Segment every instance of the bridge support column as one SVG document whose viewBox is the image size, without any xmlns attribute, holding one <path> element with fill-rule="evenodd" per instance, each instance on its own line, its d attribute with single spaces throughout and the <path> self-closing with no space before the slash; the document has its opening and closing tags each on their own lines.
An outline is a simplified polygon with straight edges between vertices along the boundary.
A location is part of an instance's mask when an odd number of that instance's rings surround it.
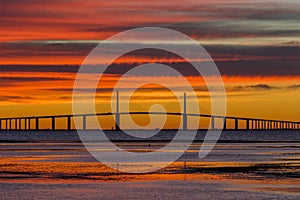
<svg viewBox="0 0 300 200">
<path fill-rule="evenodd" d="M 281 130 L 282 128 L 283 130 L 283 123 L 282 122 L 278 122 Z"/>
<path fill-rule="evenodd" d="M 115 118 L 116 122 L 115 123 L 115 130 L 118 130 L 119 132 L 120 128 L 120 114 L 118 113 L 116 113 Z"/>
<path fill-rule="evenodd" d="M 250 129 L 249 120 L 248 118 L 246 121 L 246 130 L 249 130 Z"/>
<path fill-rule="evenodd" d="M 86 130 L 86 115 L 83 115 L 83 130 Z"/>
<path fill-rule="evenodd" d="M 277 125 L 278 129 L 282 129 L 282 125 L 281 122 L 277 122 Z"/>
<path fill-rule="evenodd" d="M 116 107 L 115 122 L 115 130 L 120 130 L 120 121 L 119 106 L 119 93 L 117 90 L 116 95 Z"/>
<path fill-rule="evenodd" d="M 15 120 L 15 125 L 14 130 L 17 130 L 17 119 L 13 119 Z"/>
<path fill-rule="evenodd" d="M 52 126 L 51 130 L 53 130 L 54 132 L 55 128 L 55 117 L 52 117 L 52 121 L 51 119 L 52 123 L 51 122 Z"/>
<path fill-rule="evenodd" d="M 213 116 L 211 116 L 211 129 L 214 130 L 215 128 L 215 117 Z"/>
<path fill-rule="evenodd" d="M 0 118 L 0 132 L 2 129 L 2 120 Z"/>
<path fill-rule="evenodd" d="M 67 130 L 71 130 L 71 117 L 69 115 L 67 118 Z"/>
<path fill-rule="evenodd" d="M 35 128 L 38 132 L 39 128 L 39 118 L 35 118 L 35 124 L 36 126 Z"/>
<path fill-rule="evenodd" d="M 273 121 L 270 121 L 270 129 L 274 129 L 274 125 Z"/>
<path fill-rule="evenodd" d="M 23 129 L 27 130 L 27 118 L 25 118 L 24 121 L 24 126 L 25 128 Z"/>
<path fill-rule="evenodd" d="M 279 128 L 280 129 L 282 129 L 282 122 L 278 122 Z"/>
<path fill-rule="evenodd" d="M 28 118 L 28 129 L 31 130 L 31 118 Z"/>
<path fill-rule="evenodd" d="M 238 123 L 238 119 L 236 117 L 235 122 L 235 130 L 238 130 L 239 126 Z"/>
<path fill-rule="evenodd" d="M 184 93 L 184 106 L 183 119 L 182 118 L 183 122 L 183 130 L 187 130 L 187 121 L 186 106 L 186 93 Z"/>
<path fill-rule="evenodd" d="M 227 128 L 227 121 L 225 116 L 223 119 L 223 129 L 226 130 Z"/>
</svg>

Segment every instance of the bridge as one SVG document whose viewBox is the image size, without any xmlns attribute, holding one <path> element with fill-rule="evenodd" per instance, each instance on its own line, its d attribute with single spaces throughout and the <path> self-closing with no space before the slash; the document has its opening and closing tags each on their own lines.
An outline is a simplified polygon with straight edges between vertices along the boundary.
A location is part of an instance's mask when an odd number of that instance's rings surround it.
<svg viewBox="0 0 300 200">
<path fill-rule="evenodd" d="M 207 114 L 193 113 L 187 113 L 186 105 L 186 95 L 184 92 L 184 106 L 183 113 L 177 112 L 119 112 L 119 96 L 117 91 L 116 106 L 116 112 L 98 113 L 83 114 L 67 115 L 58 115 L 36 116 L 22 117 L 4 118 L 0 118 L 0 131 L 4 131 L 28 130 L 37 131 L 42 130 L 39 125 L 40 119 L 50 119 L 50 126 L 52 131 L 58 130 L 56 126 L 56 120 L 62 118 L 66 119 L 66 130 L 71 131 L 71 118 L 78 117 L 82 118 L 82 130 L 88 130 L 91 128 L 87 127 L 87 118 L 91 116 L 115 116 L 115 130 L 122 130 L 120 119 L 121 115 L 156 115 L 179 116 L 182 118 L 183 130 L 188 130 L 188 117 L 199 117 L 208 118 L 210 121 L 210 125 L 209 129 L 218 129 L 215 125 L 216 119 L 221 119 L 223 122 L 223 130 L 300 130 L 300 122 L 280 120 L 263 119 L 255 118 L 238 117 L 230 116 L 223 116 Z M 228 120 L 232 120 L 234 124 L 234 128 L 227 128 Z M 244 126 L 239 125 L 242 122 L 244 122 Z"/>
</svg>

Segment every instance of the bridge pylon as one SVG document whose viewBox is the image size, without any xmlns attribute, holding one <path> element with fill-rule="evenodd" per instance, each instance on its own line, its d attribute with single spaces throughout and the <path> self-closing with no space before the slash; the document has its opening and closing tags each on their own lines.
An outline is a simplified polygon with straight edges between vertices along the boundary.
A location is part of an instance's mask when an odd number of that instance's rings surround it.
<svg viewBox="0 0 300 200">
<path fill-rule="evenodd" d="M 116 94 L 116 107 L 115 122 L 115 130 L 120 130 L 120 119 L 119 104 L 119 91 L 117 91 Z"/>
</svg>

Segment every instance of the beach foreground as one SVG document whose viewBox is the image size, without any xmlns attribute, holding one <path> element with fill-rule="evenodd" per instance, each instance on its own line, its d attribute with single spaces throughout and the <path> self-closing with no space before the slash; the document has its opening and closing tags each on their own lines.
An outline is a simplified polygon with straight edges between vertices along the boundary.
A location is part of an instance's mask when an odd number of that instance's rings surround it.
<svg viewBox="0 0 300 200">
<path fill-rule="evenodd" d="M 172 199 L 176 198 L 181 199 L 189 198 L 194 199 L 210 198 L 217 199 L 246 199 L 253 198 L 276 199 L 298 199 L 300 192 L 300 152 L 299 131 L 275 132 L 260 131 L 256 132 L 251 132 L 223 132 L 219 142 L 208 156 L 202 159 L 197 157 L 201 143 L 202 132 L 197 136 L 199 140 L 193 143 L 186 153 L 175 162 L 165 168 L 152 173 L 140 174 L 122 173 L 108 167 L 97 161 L 84 147 L 74 132 L 2 132 L 0 138 L 1 163 L 0 168 L 0 190 L 2 199 L 50 199 L 65 198 L 80 199 L 84 198 L 93 199 L 114 199 L 118 198 L 127 199 Z M 161 148 L 173 133 L 165 132 L 162 140 L 158 141 L 154 139 L 142 141 L 119 141 L 119 138 L 112 133 L 112 138 L 116 140 L 116 144 L 131 151 L 144 152 Z M 152 166 L 158 163 L 144 163 Z M 257 137 L 257 141 L 252 140 Z"/>
</svg>

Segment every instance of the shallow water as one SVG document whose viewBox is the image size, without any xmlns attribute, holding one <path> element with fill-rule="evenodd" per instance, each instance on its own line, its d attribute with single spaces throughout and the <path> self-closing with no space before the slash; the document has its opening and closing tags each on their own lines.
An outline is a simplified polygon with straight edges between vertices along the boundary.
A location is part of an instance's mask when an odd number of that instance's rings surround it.
<svg viewBox="0 0 300 200">
<path fill-rule="evenodd" d="M 194 199 L 204 198 L 223 199 L 246 199 L 253 198 L 276 199 L 298 199 L 300 194 L 300 133 L 296 131 L 275 132 L 259 131 L 222 132 L 220 141 L 205 158 L 199 159 L 198 154 L 205 132 L 199 132 L 194 143 L 189 147 L 188 151 L 175 162 L 165 168 L 153 173 L 143 174 L 133 174 L 121 173 L 102 164 L 92 157 L 80 142 L 76 132 L 42 132 L 0 132 L 0 186 L 1 199 L 14 199 L 18 198 L 27 199 L 45 199 L 70 198 L 77 199 L 85 198 L 94 199 L 98 198 L 107 199 L 125 198 L 132 199 L 172 199 L 176 198 L 183 199 L 189 198 Z M 121 141 L 122 136 L 117 132 L 110 132 L 110 137 L 122 148 L 135 152 L 144 152 L 156 150 L 162 147 L 174 136 L 174 132 L 164 132 L 163 136 L 157 136 L 147 140 Z M 180 147 L 183 143 L 179 142 L 174 144 L 175 150 L 167 152 L 167 156 L 176 153 L 176 147 Z M 97 151 L 106 152 L 107 144 L 102 142 Z M 146 165 L 155 165 L 159 162 L 144 163 Z"/>
</svg>

